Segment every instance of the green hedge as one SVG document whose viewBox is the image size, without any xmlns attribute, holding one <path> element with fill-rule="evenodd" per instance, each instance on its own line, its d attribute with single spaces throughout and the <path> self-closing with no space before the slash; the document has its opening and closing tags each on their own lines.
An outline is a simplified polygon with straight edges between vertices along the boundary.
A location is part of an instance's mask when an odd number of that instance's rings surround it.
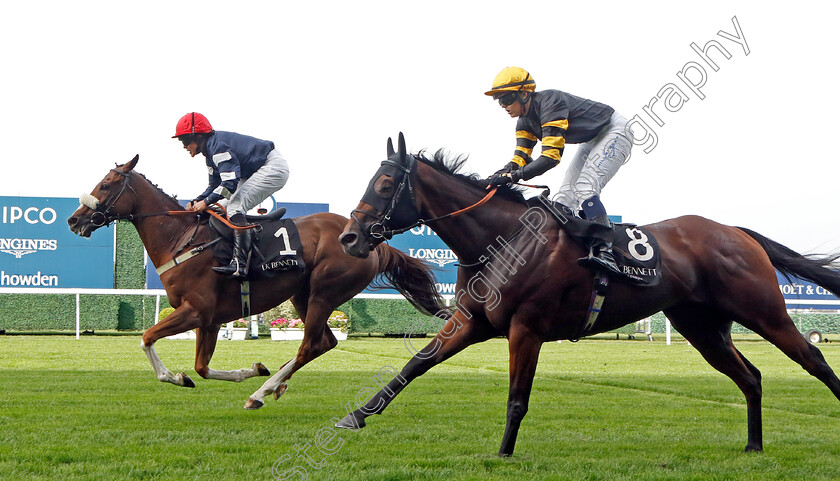
<svg viewBox="0 0 840 481">
<path fill-rule="evenodd" d="M 391 335 L 401 335 L 410 332 L 414 334 L 437 333 L 445 322 L 441 318 L 426 316 L 417 311 L 408 301 L 399 299 L 352 299 L 337 309 L 347 313 L 349 320 L 349 333 L 373 333 Z"/>
</svg>

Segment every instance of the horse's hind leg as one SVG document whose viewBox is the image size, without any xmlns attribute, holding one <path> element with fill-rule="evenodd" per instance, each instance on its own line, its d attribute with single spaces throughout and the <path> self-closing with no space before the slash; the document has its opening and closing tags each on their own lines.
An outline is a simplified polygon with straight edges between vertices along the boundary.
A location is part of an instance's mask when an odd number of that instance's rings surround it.
<svg viewBox="0 0 840 481">
<path fill-rule="evenodd" d="M 270 374 L 267 368 L 261 363 L 253 363 L 251 367 L 237 370 L 227 371 L 220 371 L 209 369 L 209 363 L 216 346 L 220 325 L 215 324 L 210 326 L 204 327 L 198 329 L 196 345 L 195 370 L 202 378 L 229 381 L 240 382 L 251 377 L 260 376 L 267 376 Z"/>
<path fill-rule="evenodd" d="M 815 346 L 806 341 L 797 329 L 785 310 L 781 309 L 776 316 L 765 315 L 764 319 L 774 319 L 773 321 L 750 319 L 742 321 L 745 326 L 762 336 L 777 347 L 791 359 L 799 364 L 810 374 L 824 383 L 839 400 L 840 398 L 840 380 L 825 360 L 820 350 Z"/>
<path fill-rule="evenodd" d="M 710 365 L 733 380 L 745 396 L 747 406 L 748 428 L 748 440 L 745 451 L 763 451 L 761 403 L 762 392 L 760 372 L 733 345 L 730 333 L 731 321 L 726 320 L 726 316 L 710 308 L 697 305 L 686 305 L 667 309 L 665 313 L 677 329 L 701 354 Z"/>
</svg>

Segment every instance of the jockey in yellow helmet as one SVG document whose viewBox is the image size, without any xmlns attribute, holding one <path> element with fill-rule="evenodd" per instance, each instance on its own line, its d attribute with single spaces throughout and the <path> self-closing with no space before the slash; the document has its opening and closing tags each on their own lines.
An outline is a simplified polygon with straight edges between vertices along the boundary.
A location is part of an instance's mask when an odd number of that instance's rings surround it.
<svg viewBox="0 0 840 481">
<path fill-rule="evenodd" d="M 567 170 L 558 195 L 554 199 L 575 212 L 582 210 L 586 219 L 609 226 L 610 222 L 600 198 L 601 190 L 623 164 L 628 160 L 634 137 L 626 119 L 608 105 L 572 95 L 559 90 L 536 91 L 536 83 L 530 73 L 520 67 L 506 67 L 495 77 L 491 89 L 484 94 L 494 97 L 511 117 L 517 118 L 516 131 L 516 146 L 512 160 L 489 178 L 490 185 L 500 185 L 536 177 L 559 164 L 566 144 L 580 144 Z M 612 245 L 606 241 L 595 238 L 589 256 L 578 260 L 583 265 L 620 274 L 611 251 Z M 541 153 L 536 159 L 530 158 L 537 141 L 541 141 Z"/>
</svg>

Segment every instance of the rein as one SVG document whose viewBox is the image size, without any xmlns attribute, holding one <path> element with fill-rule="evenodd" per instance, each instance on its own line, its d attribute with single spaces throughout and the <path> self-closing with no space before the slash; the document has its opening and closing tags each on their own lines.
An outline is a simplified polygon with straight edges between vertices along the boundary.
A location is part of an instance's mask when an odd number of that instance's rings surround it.
<svg viewBox="0 0 840 481">
<path fill-rule="evenodd" d="M 378 234 L 383 237 L 390 237 L 407 231 L 418 226 L 437 221 L 458 216 L 468 212 L 488 202 L 496 193 L 498 189 L 495 187 L 481 199 L 474 204 L 454 212 L 448 213 L 441 216 L 430 219 L 419 219 L 413 224 L 399 229 L 385 230 Z M 372 230 L 371 232 L 372 237 L 377 237 Z"/>
<path fill-rule="evenodd" d="M 128 178 L 132 172 L 121 172 L 115 169 L 109 169 L 113 172 L 125 178 L 122 187 L 112 202 L 102 211 L 99 205 L 91 216 L 91 223 L 99 227 L 121 220 L 126 220 L 133 221 L 136 219 L 158 216 L 195 215 L 201 215 L 193 211 L 183 210 L 174 210 L 140 214 L 135 214 L 131 213 L 123 215 L 119 214 L 110 215 L 109 212 L 115 205 L 124 192 L 129 188 L 136 195 L 136 191 L 128 184 Z M 209 208 L 206 212 L 216 218 L 230 228 L 236 230 L 242 230 L 257 227 L 257 225 L 238 226 L 233 224 L 227 219 L 226 215 L 222 215 Z"/>
</svg>

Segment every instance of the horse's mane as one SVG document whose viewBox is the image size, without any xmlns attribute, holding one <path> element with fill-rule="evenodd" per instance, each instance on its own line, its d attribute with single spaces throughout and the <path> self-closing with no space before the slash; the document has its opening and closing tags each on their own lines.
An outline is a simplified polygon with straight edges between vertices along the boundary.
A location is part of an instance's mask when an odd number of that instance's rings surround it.
<svg viewBox="0 0 840 481">
<path fill-rule="evenodd" d="M 183 209 L 183 208 L 178 201 L 176 197 L 168 194 L 164 191 L 156 184 L 151 181 L 143 174 L 135 170 L 132 170 L 133 173 L 138 175 L 165 197 L 169 199 L 173 203 L 178 206 L 179 209 L 173 209 L 176 210 Z"/>
<path fill-rule="evenodd" d="M 481 189 L 484 189 L 486 185 L 478 174 L 472 173 L 467 174 L 458 172 L 468 159 L 468 155 L 448 155 L 444 149 L 440 149 L 435 152 L 431 158 L 422 150 L 414 155 L 415 159 L 424 163 L 430 166 L 436 170 L 456 178 L 463 182 Z M 498 188 L 497 195 L 502 198 L 520 203 L 525 203 L 526 201 L 520 188 L 515 186 L 505 185 Z"/>
</svg>

